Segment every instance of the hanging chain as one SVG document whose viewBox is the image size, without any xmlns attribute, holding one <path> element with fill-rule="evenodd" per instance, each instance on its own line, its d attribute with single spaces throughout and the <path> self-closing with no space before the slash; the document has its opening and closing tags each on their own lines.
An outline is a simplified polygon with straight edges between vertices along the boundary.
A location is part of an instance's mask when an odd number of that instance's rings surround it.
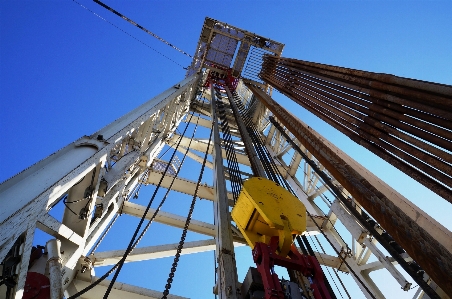
<svg viewBox="0 0 452 299">
<path fill-rule="evenodd" d="M 118 269 L 120 270 L 128 255 L 124 255 L 116 264 L 101 277 L 96 280 L 89 285 L 72 296 L 68 297 L 68 299 L 74 299 L 79 297 L 90 290 L 103 281 L 111 274 Z M 182 138 L 180 138 L 169 161 L 164 173 L 166 173 L 176 152 L 180 145 Z M 130 249 L 126 250 L 126 252 L 129 251 L 129 253 L 137 246 L 138 242 L 142 237 L 146 230 L 145 228 L 142 232 L 136 241 L 135 241 Z M 164 174 L 160 180 L 149 203 L 148 208 L 154 199 L 157 193 L 158 188 L 159 189 L 164 177 Z M 185 128 L 183 132 L 185 134 L 186 131 L 193 116 L 193 113 L 187 123 Z M 135 232 L 137 233 L 141 225 L 140 223 Z M 147 212 L 146 210 L 142 218 L 143 220 Z M 132 238 L 133 241 L 135 239 L 136 235 L 135 234 Z M 106 296 L 111 292 L 107 290 Z M 155 217 L 156 213 L 152 216 Z M 149 220 L 152 221 L 153 219 Z"/>
<path fill-rule="evenodd" d="M 212 127 L 207 148 L 202 165 L 200 173 L 190 207 L 188 215 L 186 220 L 181 238 L 178 245 L 176 254 L 167 280 L 167 284 L 165 285 L 165 289 L 163 293 L 162 299 L 167 299 L 173 280 L 184 244 L 186 236 L 191 219 L 192 214 L 194 209 L 198 192 L 199 186 L 200 186 L 208 155 L 212 137 L 213 127 Z"/>
</svg>

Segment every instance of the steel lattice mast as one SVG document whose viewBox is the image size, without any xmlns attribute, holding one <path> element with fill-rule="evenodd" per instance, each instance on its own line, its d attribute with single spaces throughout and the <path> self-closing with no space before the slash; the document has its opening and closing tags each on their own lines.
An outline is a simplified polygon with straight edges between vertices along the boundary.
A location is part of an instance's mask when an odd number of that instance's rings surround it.
<svg viewBox="0 0 452 299">
<path fill-rule="evenodd" d="M 353 122 L 351 110 L 358 111 L 366 119 L 386 117 L 372 128 L 364 127 L 369 121 L 363 121 L 356 136 L 364 137 L 374 147 L 394 138 L 392 130 L 405 130 L 389 121 L 395 117 L 408 117 L 407 109 L 416 114 L 414 122 L 422 122 L 422 133 L 411 142 L 415 147 L 424 139 L 425 148 L 432 142 L 438 146 L 417 152 L 432 159 L 422 159 L 437 175 L 412 162 L 409 169 L 418 168 L 424 175 L 412 175 L 448 200 L 450 196 L 449 103 L 452 98 L 450 86 L 430 85 L 438 88 L 433 91 L 422 87 L 429 84 L 406 79 L 377 85 L 377 90 L 365 87 L 348 73 L 340 78 L 342 69 L 279 58 L 285 45 L 212 19 L 206 18 L 192 63 L 184 80 L 90 136 L 85 136 L 6 181 L 0 185 L 0 259 L 3 263 L 4 281 L 0 291 L 11 298 L 25 297 L 36 291 L 26 283 L 27 273 L 40 273 L 49 278 L 51 298 L 61 298 L 62 291 L 69 297 L 92 284 L 95 266 L 112 266 L 122 259 L 125 250 L 89 253 L 117 214 L 125 214 L 147 219 L 155 217 L 155 221 L 212 237 L 185 243 L 182 254 L 202 252 L 216 249 L 218 274 L 215 290 L 221 298 L 241 298 L 237 278 L 233 245 L 245 244 L 244 238 L 231 222 L 229 210 L 235 199 L 237 178 L 257 176 L 272 178 L 293 191 L 308 211 L 307 232 L 327 239 L 333 250 L 314 253 L 322 265 L 350 273 L 366 298 L 385 298 L 369 273 L 382 268 L 399 283 L 401 288 L 407 290 L 415 280 L 431 298 L 446 298 L 451 292 L 450 258 L 452 245 L 452 235 L 449 231 L 286 110 L 269 97 L 273 86 L 315 113 L 321 113 L 325 120 L 351 137 L 351 133 L 340 128 Z M 214 224 L 192 219 L 187 228 L 185 217 L 157 210 L 132 202 L 138 186 L 148 184 L 212 201 L 214 205 Z M 200 185 L 196 175 L 189 178 L 177 177 L 179 165 L 176 158 L 166 161 L 157 158 L 165 144 L 212 170 L 215 179 L 212 185 Z M 158 246 L 139 247 L 128 254 L 127 261 L 136 262 L 175 254 L 175 244 L 162 244 Z M 111 290 L 110 298 L 162 298 L 162 292 L 116 283 Z M 372 104 L 368 117 L 360 109 L 366 108 L 358 99 L 375 99 L 377 105 L 398 97 L 396 89 L 405 89 L 402 93 L 415 98 L 413 109 L 404 102 L 384 111 Z M 194 139 L 175 131 L 189 123 L 213 131 L 212 140 Z M 47 243 L 47 256 L 38 257 L 39 250 L 31 251 L 35 229 L 40 229 L 55 237 Z M 81 297 L 96 298 L 103 296 L 109 285 L 105 279 Z M 57 220 L 48 213 L 52 207 L 65 204 L 62 220 Z M 352 238 L 352 242 L 346 242 L 335 228 L 340 221 Z M 213 81 L 224 84 L 222 93 L 216 94 Z M 398 270 L 396 263 L 401 264 L 412 277 Z M 212 162 L 203 158 L 200 152 L 213 156 Z M 396 167 L 405 161 L 391 157 Z M 331 202 L 324 199 L 327 192 L 335 199 Z M 337 107 L 346 100 L 349 107 Z M 378 155 L 387 154 L 380 147 Z M 369 262 L 372 255 L 378 259 L 374 262 Z M 184 298 L 170 294 L 167 298 Z M 415 297 L 424 296 L 420 290 Z"/>
</svg>

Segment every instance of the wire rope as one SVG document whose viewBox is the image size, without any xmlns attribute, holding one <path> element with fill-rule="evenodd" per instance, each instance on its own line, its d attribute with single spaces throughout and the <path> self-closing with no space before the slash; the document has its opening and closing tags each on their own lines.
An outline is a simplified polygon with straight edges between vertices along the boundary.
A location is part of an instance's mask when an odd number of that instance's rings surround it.
<svg viewBox="0 0 452 299">
<path fill-rule="evenodd" d="M 155 210 L 151 218 L 148 222 L 147 224 L 140 235 L 135 242 L 134 247 L 137 245 L 147 231 L 150 226 L 159 212 L 161 208 L 166 200 L 178 175 L 186 158 L 189 151 L 195 135 L 198 125 L 198 121 L 197 121 L 187 148 L 186 149 L 184 155 L 176 172 L 169 186 L 168 187 L 166 192 L 158 206 Z"/>
<path fill-rule="evenodd" d="M 315 220 L 313 215 L 307 210 L 306 211 L 307 213 L 320 232 L 331 246 L 338 256 L 346 265 L 352 273 L 357 279 L 373 299 L 377 299 L 364 283 L 361 279 L 350 266 L 346 260 L 345 259 L 335 247 L 331 241 L 326 235 L 325 233 L 317 223 Z M 344 241 L 342 237 L 333 225 L 332 227 L 333 227 L 348 249 L 347 243 Z M 312 162 L 312 160 L 311 160 L 304 155 L 300 153 L 307 162 Z M 291 191 L 295 196 L 295 194 L 292 188 L 291 187 L 289 191 Z M 316 205 L 319 210 L 323 211 Z M 327 217 L 328 220 L 332 223 L 330 219 Z M 284 133 L 286 132 L 282 132 L 280 133 Z"/>
<path fill-rule="evenodd" d="M 71 0 L 76 3 L 80 6 L 93 14 L 102 20 L 106 22 L 116 28 L 145 46 L 177 65 L 181 67 L 183 69 L 188 69 L 159 51 L 150 46 L 141 40 L 135 37 L 126 31 L 109 21 L 104 18 L 95 12 L 88 8 L 82 4 L 75 0 Z"/>
<path fill-rule="evenodd" d="M 147 214 L 151 206 L 165 176 L 166 175 L 162 175 L 146 208 L 135 231 L 123 256 L 123 257 L 119 263 L 118 268 L 115 273 L 105 293 L 103 299 L 107 299 L 113 287 L 113 285 L 117 278 L 124 264 L 125 260 L 132 250 L 134 242 L 142 225 Z M 175 148 L 171 157 L 163 173 L 166 174 L 176 154 L 177 148 L 180 144 L 182 140 L 181 138 L 178 143 L 176 148 Z M 183 135 L 185 134 L 189 125 L 189 121 L 184 130 Z M 191 113 L 190 121 L 193 116 Z"/>
<path fill-rule="evenodd" d="M 314 218 L 312 214 L 307 210 L 305 210 L 318 229 L 319 231 L 325 238 L 340 258 L 347 266 L 363 287 L 369 294 L 373 299 L 377 299 L 361 279 L 349 265 L 347 261 L 342 256 L 317 223 Z M 289 191 L 296 196 L 294 191 L 281 174 L 279 170 L 274 162 L 274 159 L 269 158 L 271 164 L 272 163 L 273 169 L 277 172 Z M 248 110 L 242 104 L 241 114 L 248 118 L 248 122 L 250 122 L 249 116 L 247 115 L 251 109 L 254 103 L 252 98 L 249 104 Z M 275 177 L 274 173 L 271 177 Z M 237 94 L 234 92 L 235 96 Z M 259 148 L 255 146 L 256 149 Z M 275 123 L 274 124 L 276 127 Z M 280 132 L 283 133 L 285 132 Z"/>
<path fill-rule="evenodd" d="M 376 298 L 361 279 L 351 267 L 346 260 L 341 254 L 335 247 L 333 243 L 331 242 L 322 229 L 317 223 L 310 212 L 308 210 L 307 212 L 308 216 L 310 217 L 319 231 L 324 237 L 336 253 L 343 263 L 347 264 L 346 265 L 355 277 L 361 284 L 363 287 L 373 299 L 377 299 Z"/>
<path fill-rule="evenodd" d="M 217 106 L 218 116 L 220 120 L 220 125 L 222 133 L 222 139 L 226 154 L 226 158 L 228 166 L 227 170 L 229 174 L 229 179 L 231 183 L 231 187 L 234 199 L 234 203 L 236 202 L 239 196 L 243 183 L 241 176 L 236 154 L 233 141 L 231 135 L 230 129 L 229 122 L 226 116 L 226 107 L 221 98 L 214 102 Z"/>
<path fill-rule="evenodd" d="M 112 273 L 125 262 L 128 254 L 137 246 L 138 242 L 134 242 L 132 247 L 130 250 L 126 250 L 126 252 L 119 262 L 117 263 L 108 271 L 101 277 L 91 284 L 82 290 L 71 296 L 67 299 L 73 299 L 77 298 L 93 288 L 108 277 Z M 133 237 L 131 240 L 131 244 L 133 242 L 139 230 L 148 211 L 164 178 L 163 174 L 152 196 L 145 212 L 142 217 Z M 166 173 L 170 165 L 179 145 L 183 139 L 181 137 L 165 169 L 164 174 Z M 184 135 L 188 127 L 189 122 L 188 121 L 184 131 Z M 145 231 L 143 231 L 139 237 L 140 240 L 143 235 Z M 176 178 L 174 175 L 173 182 Z M 154 213 L 154 218 L 157 213 Z M 150 221 L 154 220 L 151 217 Z M 193 115 L 192 113 L 190 120 Z M 109 285 L 113 285 L 112 283 Z M 111 287 L 110 290 L 111 292 Z"/>
<path fill-rule="evenodd" d="M 71 201 L 67 201 L 68 195 L 67 193 L 63 198 L 63 202 L 67 209 L 75 215 L 79 217 L 81 218 L 79 219 L 85 219 L 89 213 L 87 209 L 88 206 L 91 202 L 93 198 L 94 187 L 93 185 L 96 172 L 96 168 L 94 168 L 93 171 L 90 185 L 89 185 L 84 194 L 83 198 L 77 200 Z M 68 204 L 77 203 L 85 200 L 88 200 L 84 208 L 82 208 L 79 214 L 78 214 L 71 209 Z M 85 177 L 84 177 L 75 185 L 77 185 L 82 181 L 83 181 Z"/>
<path fill-rule="evenodd" d="M 68 202 L 66 202 L 67 196 L 66 194 L 65 197 L 63 199 L 63 203 L 66 207 L 71 212 L 75 215 L 78 216 L 78 214 L 73 211 L 68 205 Z"/>
<path fill-rule="evenodd" d="M 335 286 L 341 297 L 342 298 L 344 298 L 341 291 L 340 290 L 337 285 L 336 282 L 333 277 L 328 267 L 325 267 L 329 275 Z M 315 249 L 319 254 L 319 256 L 322 261 L 324 265 L 326 264 L 324 259 L 322 255 L 320 253 L 319 249 L 318 249 L 316 244 L 313 240 L 312 242 L 312 236 L 310 236 L 313 246 L 314 244 Z M 323 253 L 325 253 L 324 251 Z M 318 239 L 317 240 L 318 242 Z"/>
<path fill-rule="evenodd" d="M 119 217 L 119 214 L 116 214 L 112 220 L 104 231 L 99 239 L 96 243 L 94 247 L 91 250 L 89 254 L 90 255 L 92 255 L 97 249 L 113 225 Z"/>
<path fill-rule="evenodd" d="M 351 299 L 351 297 L 348 291 L 339 275 L 338 276 L 338 271 L 334 268 L 332 269 L 338 279 L 349 299 Z M 319 239 L 314 234 L 313 238 L 314 237 L 322 250 L 322 251 L 325 255 L 326 252 L 323 247 Z M 317 248 L 314 242 L 313 242 L 316 249 L 317 251 Z M 327 269 L 328 271 L 328 266 Z M 341 296 L 342 298 L 342 293 Z"/>
<path fill-rule="evenodd" d="M 127 21 L 155 38 L 169 46 L 183 54 L 191 58 L 193 58 L 193 56 L 175 46 L 157 35 L 153 33 L 147 29 L 125 16 L 98 0 L 92 0 L 96 3 L 103 7 Z"/>
</svg>

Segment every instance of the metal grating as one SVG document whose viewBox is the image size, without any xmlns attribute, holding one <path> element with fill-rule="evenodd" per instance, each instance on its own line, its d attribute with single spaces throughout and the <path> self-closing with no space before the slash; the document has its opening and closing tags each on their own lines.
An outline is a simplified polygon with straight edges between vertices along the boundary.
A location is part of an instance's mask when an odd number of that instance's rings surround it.
<svg viewBox="0 0 452 299">
<path fill-rule="evenodd" d="M 263 61 L 263 56 L 266 54 L 272 55 L 273 53 L 267 50 L 253 46 L 251 45 L 250 50 L 243 69 L 244 69 L 242 73 L 242 77 L 262 84 L 266 83 L 258 76 L 261 70 Z"/>
<path fill-rule="evenodd" d="M 210 18 L 206 18 L 203 26 L 198 44 L 191 64 L 187 69 L 187 77 L 200 71 L 203 67 L 225 69 L 232 69 L 232 76 L 238 78 L 243 74 L 242 70 L 247 59 L 251 57 L 257 56 L 260 66 L 261 56 L 266 53 L 278 56 L 280 56 L 285 45 L 272 40 L 216 20 Z M 258 82 L 262 82 L 257 76 L 257 70 L 251 71 L 249 66 L 247 77 L 252 78 Z M 251 46 L 254 49 L 261 49 L 261 52 L 255 51 L 250 55 Z"/>
</svg>

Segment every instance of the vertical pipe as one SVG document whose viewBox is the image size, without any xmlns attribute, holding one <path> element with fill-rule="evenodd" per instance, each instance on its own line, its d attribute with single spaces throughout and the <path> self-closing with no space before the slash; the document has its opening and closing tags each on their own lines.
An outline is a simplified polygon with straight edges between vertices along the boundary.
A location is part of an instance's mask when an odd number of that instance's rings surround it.
<svg viewBox="0 0 452 299">
<path fill-rule="evenodd" d="M 219 299 L 238 299 L 240 292 L 237 282 L 238 282 L 236 264 L 231 229 L 231 222 L 229 208 L 229 201 L 227 197 L 227 192 L 223 164 L 221 144 L 216 109 L 216 99 L 213 85 L 211 81 L 211 114 L 213 126 L 213 144 L 214 184 L 214 215 L 216 231 L 216 254 L 219 271 L 217 281 Z"/>
<path fill-rule="evenodd" d="M 63 298 L 62 285 L 61 263 L 62 261 L 60 253 L 61 241 L 57 239 L 51 239 L 46 243 L 46 247 L 48 254 L 48 259 L 47 264 L 49 273 L 50 285 L 50 299 L 59 299 Z"/>
<path fill-rule="evenodd" d="M 363 146 L 448 201 L 452 203 L 452 180 L 450 166 L 452 156 L 447 152 L 452 150 L 451 143 L 452 133 L 445 128 L 435 125 L 439 122 L 428 123 L 427 119 L 414 117 L 411 112 L 416 111 L 429 116 L 428 119 L 436 118 L 443 123 L 452 117 L 449 103 L 452 98 L 452 86 L 421 82 L 414 80 L 336 67 L 310 63 L 291 59 L 265 57 L 263 67 L 260 75 L 262 79 L 326 122 L 331 125 L 357 143 Z M 417 86 L 415 94 L 424 101 L 414 101 L 412 85 Z M 438 101 L 432 101 L 431 90 L 436 90 Z M 395 85 L 389 78 L 406 83 L 405 85 Z M 320 70 L 327 70 L 335 73 L 327 75 L 319 74 Z M 382 102 L 391 102 L 390 106 L 380 106 Z M 406 115 L 399 111 L 402 104 Z"/>
<path fill-rule="evenodd" d="M 243 121 L 238 110 L 231 93 L 228 87 L 225 87 L 230 104 L 241 136 L 242 140 L 244 144 L 247 155 L 250 162 L 253 173 L 256 176 L 267 178 L 267 177 L 252 142 L 247 131 L 246 126 Z"/>
<path fill-rule="evenodd" d="M 371 174 L 360 170 L 360 166 L 345 154 L 327 142 L 317 133 L 303 123 L 257 87 L 247 84 L 248 88 L 257 96 L 278 119 L 303 145 L 350 193 L 381 225 L 432 278 L 445 292 L 451 293 L 450 275 L 452 267 L 452 255 L 447 246 L 449 239 L 445 228 L 441 229 L 432 225 L 427 225 L 428 219 L 421 210 L 416 210 L 416 218 L 412 218 L 414 213 L 410 210 L 415 208 L 405 203 L 404 199 L 384 188 L 379 180 Z M 431 298 L 439 298 L 435 291 L 423 281 L 421 276 L 412 277 Z M 373 234 L 382 245 L 386 242 L 375 230 Z M 399 264 L 408 272 L 409 265 L 401 258 Z M 361 224 L 371 232 L 375 229 L 362 222 Z M 388 252 L 392 252 L 394 248 L 390 246 L 385 247 Z M 355 213 L 354 208 L 350 206 L 350 212 Z M 353 215 L 358 219 L 359 215 Z M 347 205 L 347 200 L 343 203 Z M 428 230 L 424 229 L 424 225 Z"/>
</svg>

